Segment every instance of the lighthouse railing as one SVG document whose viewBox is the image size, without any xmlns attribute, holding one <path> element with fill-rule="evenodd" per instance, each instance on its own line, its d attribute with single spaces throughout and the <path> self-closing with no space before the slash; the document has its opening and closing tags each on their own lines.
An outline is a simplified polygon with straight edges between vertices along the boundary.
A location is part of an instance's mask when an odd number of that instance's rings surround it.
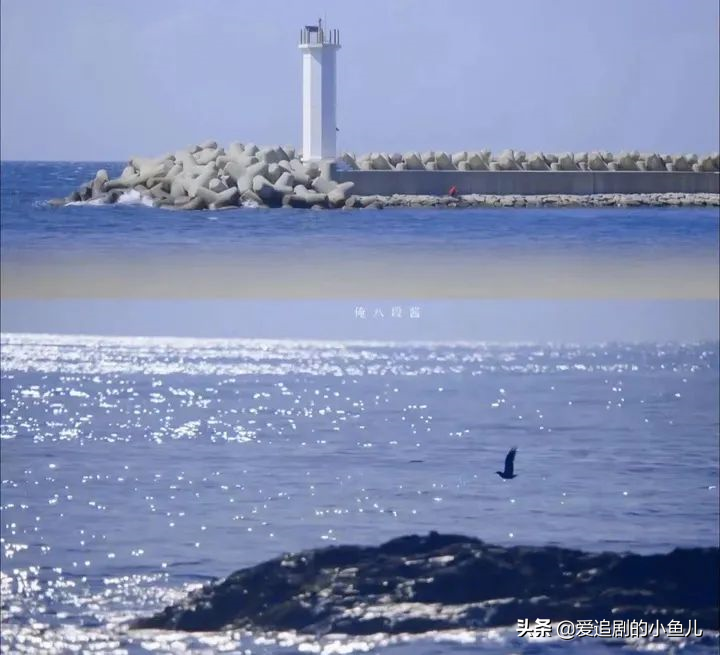
<svg viewBox="0 0 720 655">
<path fill-rule="evenodd" d="M 340 37 L 338 29 L 333 29 L 327 30 L 321 27 L 311 26 L 306 26 L 300 30 L 300 45 L 340 45 Z"/>
</svg>

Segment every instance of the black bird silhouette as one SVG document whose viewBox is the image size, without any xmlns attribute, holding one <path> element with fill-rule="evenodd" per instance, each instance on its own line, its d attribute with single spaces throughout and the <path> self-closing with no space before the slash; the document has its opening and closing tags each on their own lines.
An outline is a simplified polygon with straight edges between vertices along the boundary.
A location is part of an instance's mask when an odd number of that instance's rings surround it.
<svg viewBox="0 0 720 655">
<path fill-rule="evenodd" d="M 508 453 L 505 459 L 505 465 L 503 471 L 495 471 L 499 476 L 504 479 L 511 479 L 517 477 L 514 473 L 514 462 L 517 449 L 516 447 L 512 447 Z"/>
</svg>

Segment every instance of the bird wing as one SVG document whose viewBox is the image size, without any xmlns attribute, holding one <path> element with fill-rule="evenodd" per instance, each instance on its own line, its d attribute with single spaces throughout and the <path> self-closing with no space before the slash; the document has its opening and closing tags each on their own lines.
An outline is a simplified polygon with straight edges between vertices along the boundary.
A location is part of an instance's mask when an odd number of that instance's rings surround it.
<svg viewBox="0 0 720 655">
<path fill-rule="evenodd" d="M 516 447 L 512 447 L 508 453 L 505 460 L 505 468 L 504 473 L 508 475 L 512 475 L 514 470 L 514 462 L 517 449 Z"/>
</svg>

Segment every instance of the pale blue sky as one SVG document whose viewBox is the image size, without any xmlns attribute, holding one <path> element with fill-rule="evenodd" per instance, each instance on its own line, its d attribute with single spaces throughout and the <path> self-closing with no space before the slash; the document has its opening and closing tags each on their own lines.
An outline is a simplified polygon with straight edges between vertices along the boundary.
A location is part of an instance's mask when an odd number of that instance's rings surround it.
<svg viewBox="0 0 720 655">
<path fill-rule="evenodd" d="M 718 305 L 717 301 L 591 300 L 395 300 L 345 300 L 281 301 L 76 299 L 70 300 L 3 300 L 0 315 L 0 331 L 4 333 L 28 332 L 128 336 L 168 336 L 181 337 L 409 341 L 415 340 L 559 343 L 644 342 L 683 342 L 716 341 L 718 333 Z M 401 318 L 391 318 L 392 306 L 399 306 L 403 313 Z M 366 319 L 355 317 L 355 307 L 365 307 Z M 417 307 L 418 318 L 410 318 L 410 307 Z M 383 311 L 383 319 L 375 316 L 375 309 Z"/>
<path fill-rule="evenodd" d="M 299 144 L 301 139 L 301 65 L 297 43 L 300 26 L 321 16 L 340 30 L 343 45 L 338 62 L 338 98 L 339 148 L 362 152 L 374 150 L 511 148 L 552 151 L 626 148 L 667 152 L 708 152 L 719 148 L 718 0 L 361 0 L 340 3 L 323 0 L 252 2 L 241 0 L 124 0 L 1 0 L 1 158 L 5 159 L 125 160 L 133 155 L 155 155 L 206 139 Z"/>
</svg>

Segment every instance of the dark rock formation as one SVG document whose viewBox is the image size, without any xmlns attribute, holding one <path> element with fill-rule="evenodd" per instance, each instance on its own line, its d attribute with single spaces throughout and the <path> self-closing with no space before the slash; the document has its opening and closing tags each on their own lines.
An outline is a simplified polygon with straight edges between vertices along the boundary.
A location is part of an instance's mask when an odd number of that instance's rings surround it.
<svg viewBox="0 0 720 655">
<path fill-rule="evenodd" d="M 554 547 L 504 547 L 490 545 L 469 537 L 432 533 L 428 536 L 403 536 L 376 547 L 348 546 L 331 547 L 288 555 L 236 572 L 191 594 L 186 600 L 151 617 L 136 620 L 132 627 L 204 631 L 233 627 L 266 630 L 290 630 L 318 634 L 420 633 L 432 630 L 512 625 L 522 618 L 560 620 L 597 619 L 644 619 L 648 621 L 696 620 L 699 628 L 718 630 L 718 599 L 720 559 L 719 548 L 677 549 L 667 554 L 649 555 L 585 552 Z"/>
</svg>

